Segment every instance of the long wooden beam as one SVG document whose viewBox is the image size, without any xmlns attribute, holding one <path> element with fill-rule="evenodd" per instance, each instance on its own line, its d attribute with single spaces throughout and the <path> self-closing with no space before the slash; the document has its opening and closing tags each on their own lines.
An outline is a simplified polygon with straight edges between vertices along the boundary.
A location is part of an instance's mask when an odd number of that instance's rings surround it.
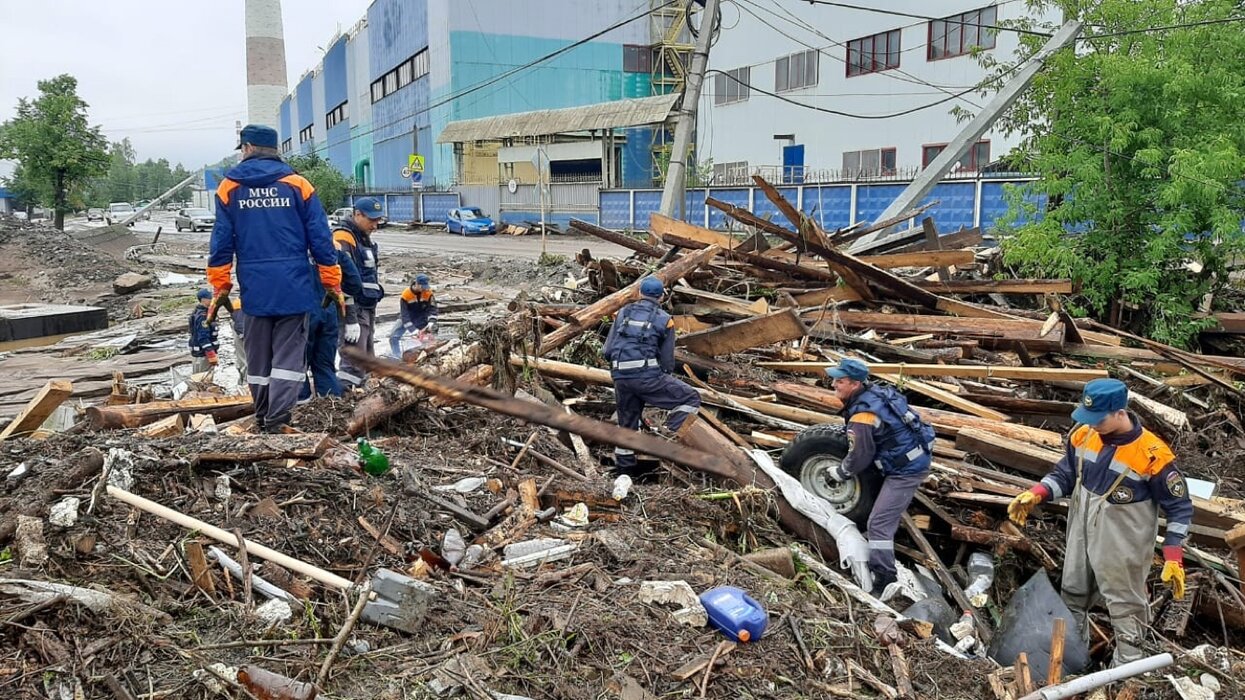
<svg viewBox="0 0 1245 700">
<path fill-rule="evenodd" d="M 627 248 L 651 258 L 658 259 L 665 255 L 666 251 L 618 232 L 613 231 L 579 219 L 573 218 L 569 221 L 571 227 L 623 247 Z"/>
<path fill-rule="evenodd" d="M 711 329 L 684 335 L 678 338 L 678 343 L 692 352 L 709 357 L 730 354 L 753 348 L 804 337 L 807 331 L 794 308 L 725 324 Z"/>
<path fill-rule="evenodd" d="M 868 365 L 873 374 L 900 376 L 937 376 L 963 378 L 992 378 L 1043 381 L 1051 380 L 1084 381 L 1110 377 L 1107 370 L 1085 369 L 1022 367 L 999 365 L 957 365 L 890 363 L 876 363 Z M 836 364 L 825 362 L 756 362 L 757 366 L 782 371 L 819 376 L 823 375 L 826 369 Z"/>
<path fill-rule="evenodd" d="M 722 254 L 728 258 L 742 261 L 761 268 L 783 272 L 789 275 L 827 282 L 836 282 L 840 279 L 839 275 L 829 271 L 778 260 L 758 254 L 729 249 L 724 249 Z M 667 244 L 690 249 L 697 249 L 706 247 L 705 243 L 673 233 L 662 233 L 661 238 Z M 654 222 L 655 227 L 661 226 L 658 222 Z"/>
<path fill-rule="evenodd" d="M 882 332 L 898 332 L 910 335 L 932 333 L 991 340 L 1004 343 L 1019 342 L 1024 344 L 1028 350 L 1041 352 L 1062 349 L 1064 329 L 1061 324 L 1055 326 L 1046 335 L 1042 335 L 1042 322 L 1033 320 L 1013 318 L 965 318 L 946 316 L 903 314 L 894 314 L 854 311 L 840 311 L 835 314 L 834 323 L 819 323 L 814 329 L 824 325 L 824 330 L 833 331 L 843 327 L 851 328 L 872 329 Z M 818 321 L 821 315 L 815 311 L 802 315 L 805 321 Z"/>
<path fill-rule="evenodd" d="M 975 258 L 975 253 L 970 250 L 938 250 L 906 253 L 886 254 L 871 256 L 862 256 L 858 259 L 862 262 L 883 269 L 910 267 L 944 267 L 954 265 L 969 265 L 973 263 Z"/>
</svg>

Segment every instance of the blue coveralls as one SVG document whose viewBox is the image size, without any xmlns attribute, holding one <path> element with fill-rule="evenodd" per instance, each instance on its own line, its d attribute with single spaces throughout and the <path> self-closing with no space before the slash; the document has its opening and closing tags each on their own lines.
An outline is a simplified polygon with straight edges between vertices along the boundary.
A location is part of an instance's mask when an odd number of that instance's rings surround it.
<svg viewBox="0 0 1245 700">
<path fill-rule="evenodd" d="M 337 306 L 333 304 L 310 313 L 306 353 L 308 368 L 307 378 L 300 393 L 300 402 L 310 400 L 313 383 L 316 396 L 341 396 L 343 391 L 336 374 L 336 362 L 340 327 Z M 338 262 L 342 271 L 342 288 L 345 295 L 357 296 L 362 290 L 360 277 L 350 256 L 342 251 L 338 251 Z"/>
<path fill-rule="evenodd" d="M 401 359 L 402 355 L 401 344 L 401 339 L 406 333 L 423 329 L 430 323 L 436 323 L 438 312 L 435 297 L 431 289 L 420 289 L 415 285 L 410 285 L 400 296 L 400 319 L 391 332 L 389 339 L 391 350 L 394 357 Z"/>
<path fill-rule="evenodd" d="M 869 567 L 874 576 L 876 589 L 897 580 L 893 538 L 900 522 L 918 488 L 928 475 L 932 461 L 932 447 L 935 436 L 933 429 L 911 410 L 902 394 L 890 387 L 867 383 L 846 402 L 841 414 L 846 419 L 849 450 L 842 466 L 842 474 L 852 477 L 875 465 L 884 475 L 883 484 L 871 510 L 866 533 L 869 549 Z"/>
<path fill-rule="evenodd" d="M 218 330 L 216 322 L 205 326 L 208 310 L 203 304 L 197 304 L 192 311 L 189 320 L 189 349 L 194 360 L 192 369 L 195 373 L 206 371 L 209 365 L 205 359 L 208 351 L 218 351 Z"/>
<path fill-rule="evenodd" d="M 361 280 L 361 286 L 357 294 L 344 290 L 347 297 L 346 324 L 354 323 L 360 325 L 360 337 L 355 343 L 346 343 L 343 335 L 340 345 L 350 345 L 370 355 L 374 355 L 375 314 L 377 305 L 385 295 L 383 287 L 380 283 L 378 265 L 379 247 L 371 237 L 359 230 L 351 220 L 341 221 L 333 233 L 333 240 L 339 254 L 338 259 L 344 254 L 352 260 Z M 367 373 L 343 358 L 337 374 L 339 381 L 354 387 L 362 386 Z"/>
<path fill-rule="evenodd" d="M 671 431 L 677 431 L 689 416 L 698 413 L 701 402 L 699 394 L 688 385 L 669 375 L 675 368 L 674 352 L 675 338 L 672 319 L 653 299 L 644 298 L 621 309 L 615 319 L 602 352 L 610 362 L 616 397 L 618 426 L 637 430 L 646 404 L 670 410 L 665 426 Z M 634 468 L 637 464 L 634 451 L 616 446 L 614 453 L 616 469 L 623 470 Z"/>
</svg>

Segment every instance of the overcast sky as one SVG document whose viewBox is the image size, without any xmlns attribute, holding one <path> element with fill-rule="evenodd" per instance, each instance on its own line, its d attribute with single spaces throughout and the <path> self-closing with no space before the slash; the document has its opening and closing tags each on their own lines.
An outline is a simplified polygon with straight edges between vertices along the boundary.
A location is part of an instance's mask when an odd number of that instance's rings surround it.
<svg viewBox="0 0 1245 700">
<path fill-rule="evenodd" d="M 203 3 L 161 0 L 0 0 L 0 122 L 13 117 L 18 98 L 37 96 L 37 81 L 68 72 L 79 80 L 79 94 L 87 103 L 90 122 L 101 127 L 109 140 L 131 139 L 140 160 L 166 158 L 192 168 L 219 160 L 236 146 L 234 123 L 246 114 L 244 0 Z M 283 13 L 289 87 L 293 87 L 302 73 L 316 64 L 338 30 L 347 30 L 363 17 L 371 0 L 284 0 Z M 0 176 L 11 172 L 11 164 L 0 162 Z"/>
</svg>

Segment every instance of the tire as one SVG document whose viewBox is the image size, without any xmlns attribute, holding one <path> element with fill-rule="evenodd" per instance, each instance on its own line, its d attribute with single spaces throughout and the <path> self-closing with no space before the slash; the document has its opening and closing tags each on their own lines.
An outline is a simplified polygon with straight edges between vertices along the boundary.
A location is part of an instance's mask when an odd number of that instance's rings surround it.
<svg viewBox="0 0 1245 700">
<path fill-rule="evenodd" d="M 783 471 L 799 480 L 806 490 L 831 504 L 836 512 L 852 520 L 859 526 L 865 526 L 882 484 L 883 476 L 879 470 L 870 467 L 849 481 L 838 484 L 829 483 L 824 477 L 826 470 L 840 464 L 847 454 L 849 446 L 845 430 L 840 426 L 816 425 L 799 432 L 783 452 L 779 465 Z"/>
</svg>

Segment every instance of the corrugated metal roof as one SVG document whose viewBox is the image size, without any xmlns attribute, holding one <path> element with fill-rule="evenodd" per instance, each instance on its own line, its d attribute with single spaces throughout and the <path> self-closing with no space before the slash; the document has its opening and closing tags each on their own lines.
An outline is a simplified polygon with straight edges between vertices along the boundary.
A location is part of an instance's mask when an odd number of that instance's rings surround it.
<svg viewBox="0 0 1245 700">
<path fill-rule="evenodd" d="M 450 122 L 437 139 L 438 143 L 465 142 L 580 132 L 597 129 L 619 128 L 664 122 L 668 117 L 679 95 L 671 94 L 643 98 L 620 100 L 572 108 L 532 111 Z"/>
</svg>

